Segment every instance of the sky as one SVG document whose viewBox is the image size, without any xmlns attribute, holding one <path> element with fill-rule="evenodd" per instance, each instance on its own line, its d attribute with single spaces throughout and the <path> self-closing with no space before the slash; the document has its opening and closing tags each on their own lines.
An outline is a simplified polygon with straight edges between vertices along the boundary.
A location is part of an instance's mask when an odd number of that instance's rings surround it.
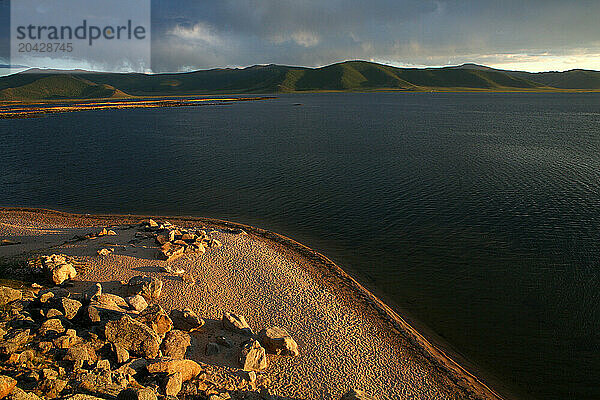
<svg viewBox="0 0 600 400">
<path fill-rule="evenodd" d="M 579 68 L 600 70 L 600 1 L 504 0 L 453 1 L 448 0 L 203 0 L 152 0 L 152 72 L 174 72 L 223 67 L 239 67 L 270 63 L 316 67 L 347 60 L 366 60 L 404 67 L 416 67 L 457 65 L 470 62 L 503 69 L 532 71 L 565 70 Z"/>
</svg>

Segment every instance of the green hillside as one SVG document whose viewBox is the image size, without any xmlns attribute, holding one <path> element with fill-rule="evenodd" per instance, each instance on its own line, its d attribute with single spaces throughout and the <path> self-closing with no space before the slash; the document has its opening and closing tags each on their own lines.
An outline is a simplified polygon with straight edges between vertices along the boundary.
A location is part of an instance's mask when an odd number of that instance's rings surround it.
<svg viewBox="0 0 600 400">
<path fill-rule="evenodd" d="M 43 100 L 66 99 L 84 99 L 107 98 L 123 97 L 127 96 L 122 92 L 109 85 L 103 84 L 99 84 L 66 74 L 60 74 L 38 77 L 28 77 L 30 82 L 14 87 L 6 87 L 0 90 L 0 100 L 14 101 L 17 100 Z"/>
<path fill-rule="evenodd" d="M 270 93 L 316 91 L 372 91 L 385 90 L 408 91 L 550 91 L 558 89 L 600 90 L 600 72 L 579 70 L 560 72 L 534 73 L 500 70 L 473 64 L 441 68 L 400 68 L 363 61 L 349 61 L 318 68 L 310 68 L 273 65 L 262 65 L 239 69 L 220 69 L 204 70 L 186 73 L 159 74 L 119 73 L 87 73 L 83 71 L 52 71 L 36 70 L 0 78 L 0 98 L 5 100 L 106 98 L 128 96 L 157 96 L 174 95 Z"/>
</svg>

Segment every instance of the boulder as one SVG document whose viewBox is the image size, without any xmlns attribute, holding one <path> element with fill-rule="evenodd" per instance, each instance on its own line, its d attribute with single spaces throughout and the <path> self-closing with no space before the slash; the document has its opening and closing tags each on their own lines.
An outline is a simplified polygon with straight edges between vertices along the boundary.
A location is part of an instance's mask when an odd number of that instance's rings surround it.
<svg viewBox="0 0 600 400">
<path fill-rule="evenodd" d="M 52 399 L 58 397 L 65 388 L 67 384 L 67 381 L 62 379 L 45 379 L 40 381 L 37 387 L 37 391 L 43 393 L 44 397 L 48 399 Z"/>
<path fill-rule="evenodd" d="M 128 388 L 121 391 L 118 395 L 116 400 L 157 400 L 157 395 L 152 389 L 148 388 Z"/>
<path fill-rule="evenodd" d="M 184 254 L 185 250 L 185 246 L 180 245 L 170 242 L 166 242 L 161 246 L 157 252 L 157 258 L 161 260 L 171 261 L 179 257 Z"/>
<path fill-rule="evenodd" d="M 66 318 L 72 320 L 77 314 L 82 305 L 79 301 L 73 299 L 67 298 L 62 298 L 58 301 L 63 311 Z"/>
<path fill-rule="evenodd" d="M 156 243 L 161 246 L 170 241 L 169 240 L 165 235 L 157 235 L 155 238 Z"/>
<path fill-rule="evenodd" d="M 261 330 L 259 333 L 259 341 L 269 353 L 275 354 L 297 356 L 299 353 L 297 344 L 288 333 L 285 329 L 277 327 L 271 327 Z"/>
<path fill-rule="evenodd" d="M 65 329 L 62 324 L 60 319 L 56 318 L 52 318 L 43 322 L 38 331 L 38 334 L 42 336 L 48 333 L 49 332 L 62 333 L 66 330 Z"/>
<path fill-rule="evenodd" d="M 61 284 L 66 280 L 74 278 L 77 274 L 77 273 L 73 265 L 68 260 L 66 256 L 54 254 L 50 256 L 44 256 L 42 259 L 42 265 L 45 272 L 49 279 L 57 285 Z"/>
<path fill-rule="evenodd" d="M 2 375 L 0 375 L 0 399 L 1 399 L 8 395 L 15 387 L 17 383 L 18 382 L 14 379 L 10 377 Z"/>
<path fill-rule="evenodd" d="M 188 348 L 191 344 L 191 338 L 189 334 L 183 331 L 179 330 L 171 330 L 166 334 L 164 339 L 161 345 L 161 350 L 163 355 L 174 359 L 181 359 L 185 358 L 185 354 Z"/>
<path fill-rule="evenodd" d="M 68 349 L 66 354 L 63 358 L 63 360 L 75 362 L 82 362 L 86 361 L 89 363 L 93 363 L 97 361 L 97 357 L 96 353 L 94 349 L 90 344 L 86 343 L 82 343 L 71 347 Z"/>
<path fill-rule="evenodd" d="M 138 275 L 131 278 L 128 283 L 128 290 L 130 295 L 135 295 L 139 294 L 143 296 L 147 301 L 152 301 L 157 300 L 160 296 L 163 284 L 163 282 L 155 277 L 150 277 Z"/>
<path fill-rule="evenodd" d="M 3 306 L 13 301 L 22 299 L 22 292 L 19 290 L 4 286 L 0 286 L 0 306 Z"/>
<path fill-rule="evenodd" d="M 133 310 L 140 312 L 144 310 L 148 307 L 148 304 L 142 295 L 136 294 L 136 295 L 125 298 L 126 301 Z"/>
<path fill-rule="evenodd" d="M 113 344 L 112 346 L 114 352 L 116 356 L 117 363 L 120 364 L 126 363 L 130 359 L 129 352 L 125 349 L 119 345 L 117 345 Z"/>
<path fill-rule="evenodd" d="M 104 400 L 104 399 L 97 397 L 85 394 L 75 394 L 67 398 L 65 399 L 67 400 Z"/>
<path fill-rule="evenodd" d="M 173 328 L 173 322 L 159 304 L 155 304 L 145 309 L 137 318 L 138 321 L 143 323 L 150 327 L 153 331 L 157 333 L 160 338 L 164 338 L 166 333 Z"/>
<path fill-rule="evenodd" d="M 18 387 L 15 387 L 6 398 L 8 400 L 42 400 L 35 394 L 26 392 Z"/>
<path fill-rule="evenodd" d="M 164 373 L 171 374 L 177 372 L 181 373 L 182 382 L 184 382 L 194 378 L 202 372 L 202 367 L 193 360 L 181 359 L 179 360 L 160 360 L 149 364 L 147 367 L 148 372 L 153 374 L 156 373 Z"/>
<path fill-rule="evenodd" d="M 101 321 L 118 319 L 129 312 L 128 310 L 129 306 L 125 300 L 119 296 L 113 294 L 103 293 L 102 294 L 93 296 L 84 313 L 91 322 L 99 322 Z"/>
<path fill-rule="evenodd" d="M 239 333 L 250 336 L 254 335 L 253 334 L 252 330 L 248 324 L 243 316 L 231 313 L 224 312 L 222 319 L 222 324 L 223 328 L 234 332 Z"/>
<path fill-rule="evenodd" d="M 56 309 L 52 308 L 46 312 L 46 318 L 51 318 L 62 317 L 65 315 L 60 311 Z"/>
<path fill-rule="evenodd" d="M 200 318 L 199 318 L 195 312 L 188 308 L 182 310 L 177 310 L 175 309 L 171 311 L 170 316 L 173 322 L 174 327 L 181 330 L 188 331 L 198 329 L 203 326 L 205 322 Z"/>
<path fill-rule="evenodd" d="M 164 387 L 164 391 L 167 396 L 176 396 L 181 391 L 182 383 L 182 376 L 180 372 L 176 372 L 168 375 L 165 381 Z"/>
<path fill-rule="evenodd" d="M 146 358 L 155 358 L 158 354 L 160 343 L 160 337 L 150 328 L 146 325 L 126 315 L 120 319 L 115 321 L 109 321 L 105 327 L 105 335 L 107 340 L 112 343 L 120 346 L 130 352 Z"/>
<path fill-rule="evenodd" d="M 376 398 L 371 396 L 360 390 L 355 389 L 351 389 L 341 397 L 341 400 L 377 400 Z"/>
<path fill-rule="evenodd" d="M 56 347 L 60 349 L 68 349 L 82 341 L 81 340 L 81 339 L 75 335 L 72 335 L 66 334 L 55 339 L 53 342 Z"/>
<path fill-rule="evenodd" d="M 99 250 L 98 249 L 97 254 L 100 256 L 107 256 L 113 252 L 115 250 L 107 248 L 103 248 Z"/>
<path fill-rule="evenodd" d="M 115 372 L 120 373 L 125 375 L 129 375 L 133 376 L 144 370 L 148 366 L 148 361 L 144 358 L 135 358 L 137 359 L 132 359 L 127 362 L 114 371 Z"/>
<path fill-rule="evenodd" d="M 240 363 L 242 367 L 245 371 L 260 371 L 266 369 L 268 365 L 265 349 L 261 346 L 259 342 L 255 340 L 250 340 L 243 345 L 241 351 L 240 359 Z"/>
<path fill-rule="evenodd" d="M 85 292 L 84 290 L 83 296 L 84 300 L 89 301 L 94 297 L 102 294 L 102 287 L 100 283 L 96 283 L 95 286 L 93 286 L 89 287 Z"/>
</svg>

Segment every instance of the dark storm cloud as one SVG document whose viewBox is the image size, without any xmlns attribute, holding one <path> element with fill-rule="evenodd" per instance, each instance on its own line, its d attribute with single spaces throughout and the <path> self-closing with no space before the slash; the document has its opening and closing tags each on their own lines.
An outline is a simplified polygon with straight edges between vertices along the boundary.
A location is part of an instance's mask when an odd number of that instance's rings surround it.
<svg viewBox="0 0 600 400">
<path fill-rule="evenodd" d="M 600 26 L 597 22 L 600 6 L 599 1 L 458 1 L 404 0 L 339 1 L 225 0 L 210 2 L 173 1 L 154 1 L 154 68 L 161 71 L 271 63 L 294 64 L 315 66 L 348 59 L 371 59 L 403 65 L 438 65 L 481 60 L 491 63 L 522 58 L 563 56 L 600 53 Z"/>
<path fill-rule="evenodd" d="M 443 0 L 213 0 L 152 0 L 152 64 L 155 71 L 179 71 L 205 68 L 273 63 L 292 65 L 318 66 L 349 59 L 362 59 L 401 65 L 442 65 L 475 62 L 503 67 L 522 66 L 526 69 L 548 69 L 572 66 L 600 68 L 600 25 L 597 21 L 600 10 L 600 1 L 510 0 L 506 1 L 490 0 L 468 1 Z"/>
</svg>

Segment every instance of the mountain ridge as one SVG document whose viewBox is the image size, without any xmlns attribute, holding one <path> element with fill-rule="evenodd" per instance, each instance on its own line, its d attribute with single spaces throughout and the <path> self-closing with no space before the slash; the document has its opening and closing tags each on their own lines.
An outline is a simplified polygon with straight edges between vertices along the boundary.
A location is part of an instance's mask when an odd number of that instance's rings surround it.
<svg viewBox="0 0 600 400">
<path fill-rule="evenodd" d="M 354 60 L 337 63 L 316 68 L 271 64 L 250 66 L 243 68 L 218 68 L 178 73 L 145 74 L 141 73 L 117 73 L 87 72 L 80 70 L 63 71 L 59 70 L 31 70 L 11 75 L 0 77 L 0 99 L 25 100 L 45 100 L 57 98 L 68 98 L 69 92 L 62 90 L 55 81 L 51 88 L 44 85 L 51 81 L 46 78 L 60 76 L 71 85 L 84 81 L 89 87 L 85 90 L 75 91 L 73 98 L 99 98 L 85 97 L 87 89 L 93 97 L 106 93 L 107 97 L 140 96 L 163 96 L 223 94 L 279 93 L 334 91 L 505 91 L 529 91 L 600 90 L 600 71 L 577 69 L 561 72 L 545 72 L 537 73 L 503 70 L 470 63 L 449 67 L 403 68 L 366 61 Z"/>
</svg>

